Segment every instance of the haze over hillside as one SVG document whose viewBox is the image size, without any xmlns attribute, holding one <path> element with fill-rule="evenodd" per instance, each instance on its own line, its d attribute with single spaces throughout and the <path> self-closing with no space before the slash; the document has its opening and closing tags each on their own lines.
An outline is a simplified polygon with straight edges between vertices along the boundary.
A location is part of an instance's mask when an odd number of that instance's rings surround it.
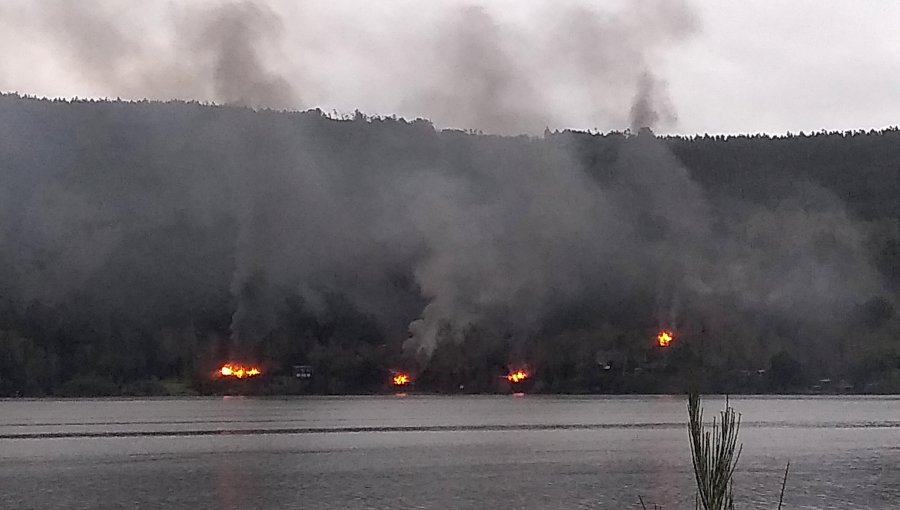
<svg viewBox="0 0 900 510">
<path fill-rule="evenodd" d="M 323 508 L 734 508 L 734 501 L 780 508 L 897 508 L 900 373 L 900 0 L 755 0 L 0 0 L 0 473 L 0 507 Z"/>
<path fill-rule="evenodd" d="M 640 84 L 651 84 L 659 115 L 656 133 L 739 133 L 881 128 L 897 124 L 900 108 L 894 93 L 900 88 L 900 64 L 895 22 L 900 16 L 900 4 L 876 0 L 764 2 L 724 2 L 717 0 L 452 0 L 361 2 L 354 0 L 201 0 L 182 2 L 91 0 L 89 8 L 68 0 L 6 0 L 0 3 L 0 90 L 50 97 L 185 99 L 302 110 L 307 108 L 429 118 L 435 125 L 510 134 L 540 134 L 545 127 L 611 130 L 629 126 L 629 111 Z"/>
<path fill-rule="evenodd" d="M 534 368 L 549 391 L 675 391 L 685 383 L 715 385 L 727 373 L 786 365 L 772 387 L 788 387 L 810 377 L 847 378 L 861 389 L 882 387 L 898 369 L 897 318 L 898 213 L 895 199 L 900 156 L 897 131 L 768 138 L 657 138 L 650 134 L 547 132 L 541 137 L 501 137 L 435 130 L 429 122 L 373 118 L 331 119 L 319 112 L 283 113 L 187 103 L 50 101 L 7 95 L 0 97 L 0 286 L 2 290 L 0 391 L 36 394 L 51 392 L 106 373 L 116 385 L 158 377 L 199 377 L 224 358 L 238 354 L 264 361 L 273 373 L 307 362 L 320 369 L 317 391 L 359 391 L 378 387 L 390 367 L 407 366 L 420 372 L 423 388 L 489 390 L 496 375 L 522 362 Z M 598 352 L 621 356 L 624 370 L 656 362 L 652 378 L 613 379 L 597 370 Z M 652 338 L 661 326 L 678 332 L 670 357 L 653 362 Z"/>
</svg>

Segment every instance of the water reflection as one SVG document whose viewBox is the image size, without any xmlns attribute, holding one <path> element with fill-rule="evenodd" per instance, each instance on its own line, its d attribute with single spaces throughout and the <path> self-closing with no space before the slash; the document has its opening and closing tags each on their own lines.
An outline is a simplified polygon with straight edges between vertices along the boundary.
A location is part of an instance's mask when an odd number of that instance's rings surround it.
<svg viewBox="0 0 900 510">
<path fill-rule="evenodd" d="M 272 399 L 243 398 L 56 401 L 2 401 L 0 410 L 0 508 L 81 508 L 155 506 L 166 508 L 302 508 L 492 508 L 513 506 L 526 509 L 639 508 L 637 497 L 670 508 L 691 508 L 693 497 L 691 468 L 684 423 L 684 400 L 677 397 L 562 398 L 527 395 L 484 397 L 429 397 L 400 393 L 383 397 Z M 786 497 L 788 508 L 894 509 L 900 499 L 900 449 L 900 400 L 893 398 L 738 398 L 731 402 L 746 417 L 741 438 L 746 445 L 736 477 L 736 491 L 745 508 L 772 508 L 777 499 L 785 461 L 793 462 Z M 710 411 L 723 402 L 707 401 Z"/>
</svg>

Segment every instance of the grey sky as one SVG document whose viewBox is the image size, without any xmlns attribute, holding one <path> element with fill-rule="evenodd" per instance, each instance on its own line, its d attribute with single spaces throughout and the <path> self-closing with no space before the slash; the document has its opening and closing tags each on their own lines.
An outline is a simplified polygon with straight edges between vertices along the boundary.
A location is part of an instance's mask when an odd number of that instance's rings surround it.
<svg viewBox="0 0 900 510">
<path fill-rule="evenodd" d="M 43 96 L 190 98 L 302 109 L 311 108 L 430 118 L 439 126 L 482 128 L 494 132 L 538 132 L 541 126 L 607 130 L 627 128 L 629 110 L 645 73 L 653 76 L 662 121 L 656 130 L 671 133 L 796 132 L 802 130 L 876 128 L 900 124 L 900 1 L 802 1 L 660 0 L 596 2 L 583 1 L 471 0 L 357 2 L 352 0 L 256 1 L 222 15 L 209 13 L 231 5 L 220 2 L 46 1 L 0 0 L 0 90 Z M 253 17 L 234 42 L 234 14 Z M 196 34 L 218 34 L 201 41 Z M 270 93 L 278 99 L 265 102 Z"/>
</svg>

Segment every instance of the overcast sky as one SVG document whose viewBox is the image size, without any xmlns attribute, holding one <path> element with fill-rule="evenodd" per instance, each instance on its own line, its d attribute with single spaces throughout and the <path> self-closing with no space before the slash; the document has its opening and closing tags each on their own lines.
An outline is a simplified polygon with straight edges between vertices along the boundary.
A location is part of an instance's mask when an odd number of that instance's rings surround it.
<svg viewBox="0 0 900 510">
<path fill-rule="evenodd" d="M 610 130 L 628 128 L 634 99 L 644 92 L 652 99 L 657 131 L 673 133 L 734 133 L 864 129 L 900 125 L 900 1 L 874 0 L 749 0 L 537 1 L 396 0 L 363 2 L 354 0 L 256 1 L 251 3 L 134 1 L 0 0 L 0 90 L 43 96 L 183 98 L 295 109 L 313 108 L 430 118 L 439 126 L 479 128 L 495 132 L 539 132 L 542 127 Z"/>
</svg>

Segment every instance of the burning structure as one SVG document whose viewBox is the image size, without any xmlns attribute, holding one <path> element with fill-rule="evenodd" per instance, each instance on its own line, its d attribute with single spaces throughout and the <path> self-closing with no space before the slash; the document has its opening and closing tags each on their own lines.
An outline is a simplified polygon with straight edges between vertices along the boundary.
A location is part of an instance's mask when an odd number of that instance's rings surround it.
<svg viewBox="0 0 900 510">
<path fill-rule="evenodd" d="M 517 369 L 507 374 L 506 379 L 511 383 L 520 383 L 524 381 L 529 378 L 529 373 L 525 370 L 521 369 Z"/>
<path fill-rule="evenodd" d="M 657 341 L 657 345 L 664 348 L 669 346 L 674 339 L 674 335 L 671 330 L 663 329 L 659 331 L 656 339 Z"/>
<path fill-rule="evenodd" d="M 255 366 L 238 364 L 239 363 L 226 363 L 217 372 L 220 377 L 225 378 L 231 378 L 240 379 L 256 377 L 262 374 L 261 368 Z"/>
<path fill-rule="evenodd" d="M 405 388 L 411 383 L 411 379 L 408 373 L 402 372 L 397 372 L 393 374 L 391 382 L 395 388 Z"/>
<path fill-rule="evenodd" d="M 498 390 L 502 393 L 511 393 L 514 395 L 522 395 L 532 390 L 536 381 L 533 376 L 532 372 L 527 368 L 522 367 L 520 368 L 513 368 L 509 369 L 508 373 L 499 378 Z"/>
</svg>

